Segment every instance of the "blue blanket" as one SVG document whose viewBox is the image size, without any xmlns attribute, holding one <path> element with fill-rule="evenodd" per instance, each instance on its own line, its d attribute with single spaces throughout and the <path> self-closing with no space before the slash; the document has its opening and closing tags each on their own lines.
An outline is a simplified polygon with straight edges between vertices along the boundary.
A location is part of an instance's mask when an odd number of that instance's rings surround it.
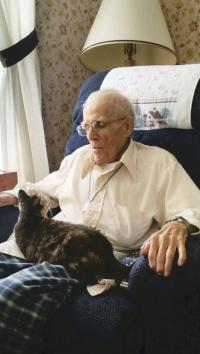
<svg viewBox="0 0 200 354">
<path fill-rule="evenodd" d="M 39 264 L 30 263 L 28 261 L 0 253 L 0 345 L 0 354 L 33 354 L 42 352 L 43 343 L 41 335 L 45 325 L 58 308 L 60 307 L 77 283 L 77 281 L 70 278 L 64 267 L 57 265 L 53 265 L 47 262 Z"/>
</svg>

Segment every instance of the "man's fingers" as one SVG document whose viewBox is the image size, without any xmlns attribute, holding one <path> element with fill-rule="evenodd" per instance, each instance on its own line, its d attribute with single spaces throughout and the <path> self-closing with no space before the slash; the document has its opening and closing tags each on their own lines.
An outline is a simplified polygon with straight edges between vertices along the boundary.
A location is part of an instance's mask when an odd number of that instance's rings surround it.
<svg viewBox="0 0 200 354">
<path fill-rule="evenodd" d="M 178 260 L 178 266 L 183 266 L 186 260 L 186 251 L 185 244 L 183 241 L 179 243 L 177 249 L 178 247 L 178 255 L 179 253 Z"/>
<path fill-rule="evenodd" d="M 148 255 L 149 265 L 151 269 L 156 270 L 157 266 L 157 255 L 159 246 L 158 241 L 158 237 L 154 237 L 152 236 L 151 242 L 150 244 L 149 251 Z"/>
<path fill-rule="evenodd" d="M 165 265 L 166 256 L 166 252 L 168 245 L 168 239 L 167 237 L 163 237 L 162 240 L 160 240 L 157 256 L 156 263 L 156 272 L 159 274 L 163 274 Z"/>
<path fill-rule="evenodd" d="M 165 231 L 162 235 L 162 239 L 161 237 L 159 241 L 159 246 L 157 255 L 156 264 L 156 272 L 159 274 L 165 274 L 163 275 L 167 276 L 170 274 L 172 267 L 176 250 L 176 239 L 175 235 L 166 233 Z"/>
<path fill-rule="evenodd" d="M 169 276 L 169 275 L 171 272 L 173 264 L 176 251 L 176 240 L 174 237 L 171 241 L 169 246 L 166 252 L 166 257 L 164 271 L 164 276 Z"/>
<path fill-rule="evenodd" d="M 151 243 L 150 239 L 149 237 L 149 239 L 145 241 L 145 242 L 142 246 L 140 250 L 140 256 L 144 256 L 148 255 L 150 246 L 150 241 Z"/>
<path fill-rule="evenodd" d="M 139 254 L 144 256 L 148 255 L 149 265 L 151 269 L 155 271 L 159 274 L 164 274 L 164 276 L 169 276 L 171 272 L 175 256 L 176 250 L 178 251 L 178 266 L 182 266 L 186 260 L 186 251 L 185 244 L 187 237 L 187 233 L 185 229 L 182 224 L 172 221 L 167 224 L 160 230 L 151 235 L 151 237 L 143 246 Z"/>
</svg>

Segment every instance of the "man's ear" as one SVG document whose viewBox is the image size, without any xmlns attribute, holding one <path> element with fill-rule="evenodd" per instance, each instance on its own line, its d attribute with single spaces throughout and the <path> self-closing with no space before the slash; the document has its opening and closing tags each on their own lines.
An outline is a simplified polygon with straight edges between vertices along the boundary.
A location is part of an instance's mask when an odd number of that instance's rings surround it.
<svg viewBox="0 0 200 354">
<path fill-rule="evenodd" d="M 125 136 L 129 137 L 132 133 L 134 128 L 134 117 L 130 116 L 128 116 L 125 121 L 125 123 L 123 127 L 124 127 L 124 130 Z"/>
</svg>

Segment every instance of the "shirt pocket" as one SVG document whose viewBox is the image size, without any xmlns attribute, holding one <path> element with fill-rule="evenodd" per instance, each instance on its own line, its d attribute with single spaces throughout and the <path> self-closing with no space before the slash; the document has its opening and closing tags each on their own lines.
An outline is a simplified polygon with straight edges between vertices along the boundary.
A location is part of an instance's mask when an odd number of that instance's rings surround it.
<svg viewBox="0 0 200 354">
<path fill-rule="evenodd" d="M 115 203 L 112 207 L 112 218 L 111 216 L 112 225 L 114 226 L 116 234 L 118 234 L 122 244 L 126 247 L 134 246 L 138 240 L 142 239 L 143 237 L 150 228 L 153 221 L 151 214 L 143 211 L 144 210 L 135 210 L 119 204 Z"/>
</svg>

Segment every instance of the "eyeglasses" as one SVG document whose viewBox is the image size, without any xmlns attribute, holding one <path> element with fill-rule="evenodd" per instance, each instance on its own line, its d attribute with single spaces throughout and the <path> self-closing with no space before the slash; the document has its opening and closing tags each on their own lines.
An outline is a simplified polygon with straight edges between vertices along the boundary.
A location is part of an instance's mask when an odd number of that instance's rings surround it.
<svg viewBox="0 0 200 354">
<path fill-rule="evenodd" d="M 76 128 L 79 135 L 82 136 L 86 136 L 88 131 L 89 131 L 89 128 L 91 128 L 97 131 L 101 131 L 100 130 L 105 128 L 111 124 L 113 122 L 124 120 L 127 116 L 123 116 L 122 118 L 115 119 L 107 121 L 99 121 L 95 120 L 90 123 L 82 123 Z"/>
</svg>

